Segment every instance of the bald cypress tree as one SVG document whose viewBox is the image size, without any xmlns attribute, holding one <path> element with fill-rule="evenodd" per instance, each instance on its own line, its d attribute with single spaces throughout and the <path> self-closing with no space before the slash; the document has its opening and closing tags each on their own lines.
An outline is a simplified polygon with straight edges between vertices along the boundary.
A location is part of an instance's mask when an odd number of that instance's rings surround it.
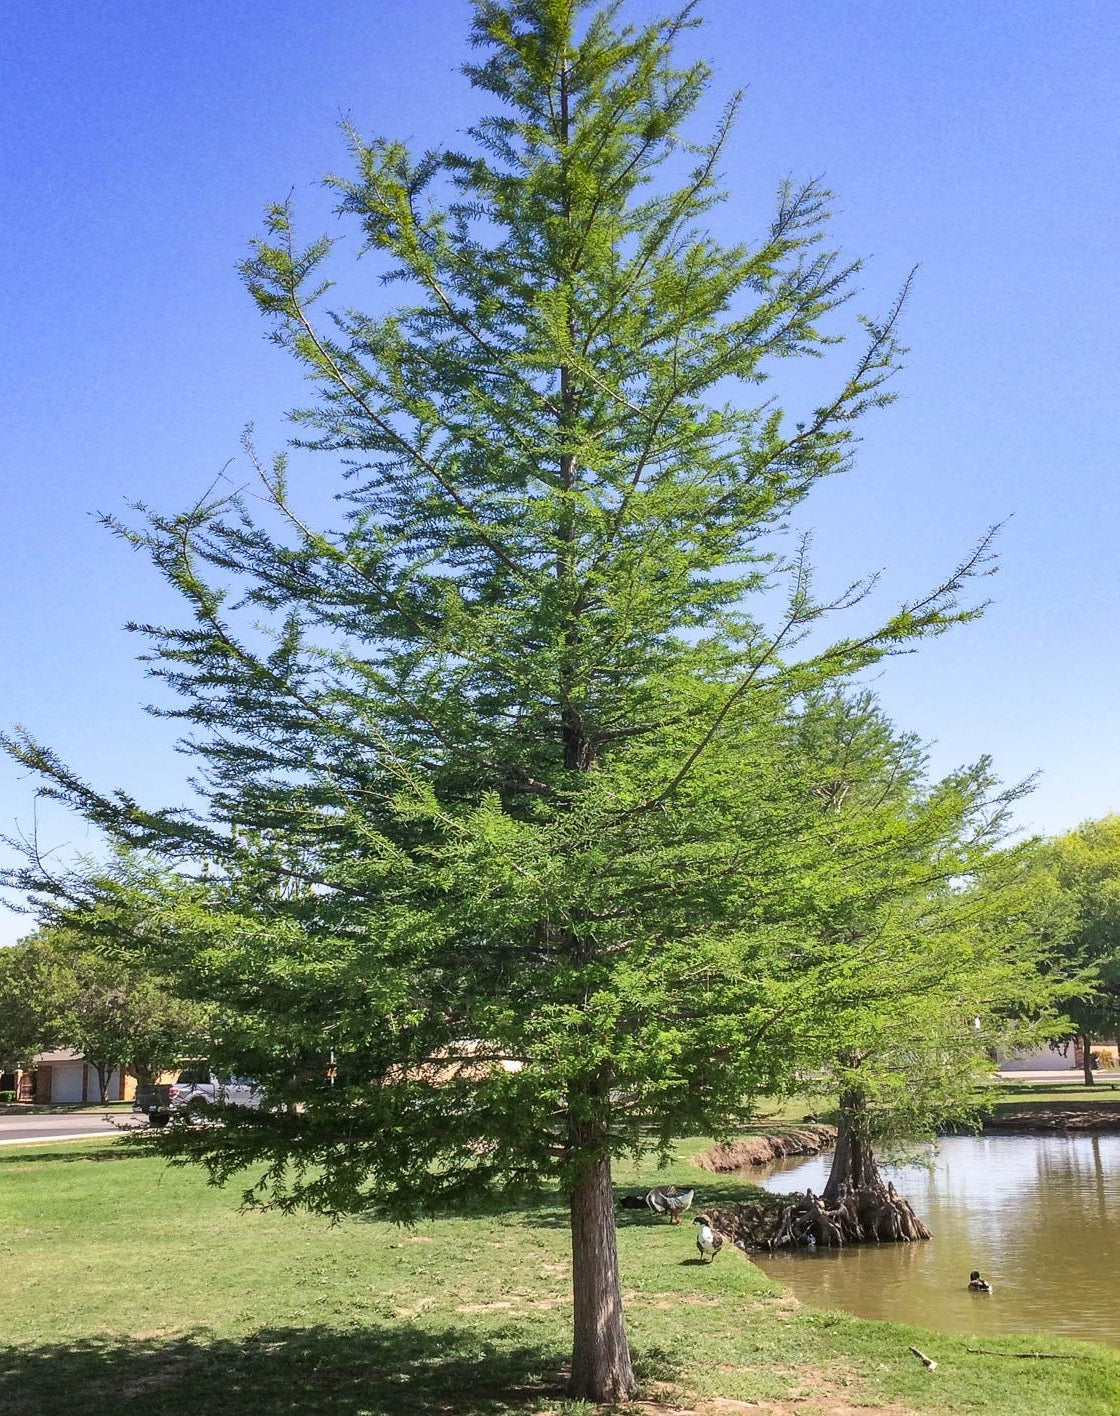
<svg viewBox="0 0 1120 1416">
<path fill-rule="evenodd" d="M 833 1051 L 820 1070 L 839 1100 L 837 1145 L 822 1200 L 843 1207 L 836 1215 L 846 1242 L 929 1237 L 902 1197 L 889 1194 L 875 1155 L 933 1138 L 944 1122 L 968 1119 L 997 1048 L 1008 1051 L 1045 1033 L 1052 1011 L 1052 989 L 1043 975 L 1032 901 L 1031 850 L 1005 844 L 1009 809 L 1030 784 L 1000 789 L 987 758 L 930 781 L 926 752 L 915 737 L 897 732 L 870 693 L 811 694 L 796 719 L 799 748 L 809 762 L 821 810 L 846 846 L 858 838 L 865 846 L 852 864 L 847 899 L 825 920 L 820 959 L 830 979 L 825 1007 L 816 1001 L 815 1016 L 827 1019 Z"/>
<path fill-rule="evenodd" d="M 573 1395 L 603 1402 L 632 1393 L 612 1215 L 611 1156 L 726 1124 L 808 1058 L 797 1046 L 798 943 L 812 933 L 858 844 L 824 832 L 809 781 L 791 756 L 787 720 L 797 700 L 969 615 L 957 601 L 985 546 L 933 591 L 860 636 L 824 638 L 821 621 L 861 598 L 860 584 L 827 603 L 815 598 L 805 554 L 774 538 L 817 481 L 847 469 L 861 416 L 884 401 L 899 355 L 893 312 L 862 324 L 834 394 L 800 423 L 757 389 L 785 359 L 819 355 L 844 333 L 833 319 L 859 272 L 826 245 L 829 195 L 816 184 L 783 185 L 762 238 L 724 247 L 706 231 L 735 101 L 706 144 L 684 140 L 710 73 L 672 58 L 690 12 L 632 30 L 580 0 L 477 0 L 468 79 L 495 104 L 462 151 L 423 153 L 351 133 L 352 175 L 332 180 L 342 215 L 362 233 L 361 277 L 387 280 L 400 300 L 387 314 L 326 307 L 335 254 L 328 239 L 300 245 L 289 206 L 273 208 L 244 273 L 277 343 L 306 370 L 310 399 L 295 415 L 301 459 L 341 473 L 339 525 L 310 525 L 284 462 L 255 461 L 269 505 L 238 497 L 116 528 L 149 555 L 192 610 L 184 625 L 143 625 L 152 669 L 177 695 L 203 803 L 189 814 L 98 792 L 29 737 L 9 744 L 61 796 L 122 843 L 204 872 L 166 898 L 163 932 L 191 990 L 228 1010 L 215 1032 L 215 1061 L 261 1078 L 274 1107 L 152 1142 L 225 1178 L 255 1162 L 255 1200 L 337 1214 L 369 1209 L 398 1219 L 554 1179 L 571 1207 L 574 1305 Z"/>
</svg>

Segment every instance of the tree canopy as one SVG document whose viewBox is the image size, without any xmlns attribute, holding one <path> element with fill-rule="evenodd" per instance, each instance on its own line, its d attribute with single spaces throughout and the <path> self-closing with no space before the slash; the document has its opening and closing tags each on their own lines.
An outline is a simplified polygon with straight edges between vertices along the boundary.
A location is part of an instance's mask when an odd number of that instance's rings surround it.
<svg viewBox="0 0 1120 1416">
<path fill-rule="evenodd" d="M 65 1019 L 70 1004 L 75 1001 L 76 985 L 72 972 L 53 950 L 25 941 L 0 951 L 0 1065 L 6 1069 L 26 1066 L 38 1052 L 66 1044 Z"/>
</svg>

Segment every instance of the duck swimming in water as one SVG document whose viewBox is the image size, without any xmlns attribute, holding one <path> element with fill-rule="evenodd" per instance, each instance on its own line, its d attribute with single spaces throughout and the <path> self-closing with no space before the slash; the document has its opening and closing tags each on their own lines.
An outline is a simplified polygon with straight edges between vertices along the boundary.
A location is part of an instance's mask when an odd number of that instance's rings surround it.
<svg viewBox="0 0 1120 1416">
<path fill-rule="evenodd" d="M 992 1286 L 988 1281 L 982 1278 L 978 1270 L 973 1270 L 970 1274 L 970 1278 L 968 1286 L 970 1291 L 989 1293 L 993 1291 Z"/>
</svg>

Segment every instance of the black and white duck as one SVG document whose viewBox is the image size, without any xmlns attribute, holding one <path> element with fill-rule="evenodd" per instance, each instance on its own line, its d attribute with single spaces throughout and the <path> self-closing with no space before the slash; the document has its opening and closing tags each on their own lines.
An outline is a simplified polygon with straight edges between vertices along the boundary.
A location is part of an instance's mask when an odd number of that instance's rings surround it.
<svg viewBox="0 0 1120 1416">
<path fill-rule="evenodd" d="M 698 1226 L 696 1244 L 702 1261 L 713 1262 L 715 1256 L 723 1246 L 723 1238 L 712 1228 L 710 1218 L 705 1214 L 700 1214 L 692 1222 Z"/>
</svg>

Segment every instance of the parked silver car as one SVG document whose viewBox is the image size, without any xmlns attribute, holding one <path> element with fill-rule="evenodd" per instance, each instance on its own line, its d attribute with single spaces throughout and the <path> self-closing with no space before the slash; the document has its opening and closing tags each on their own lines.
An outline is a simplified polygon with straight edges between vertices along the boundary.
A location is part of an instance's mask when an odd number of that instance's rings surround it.
<svg viewBox="0 0 1120 1416">
<path fill-rule="evenodd" d="M 164 1126 L 174 1116 L 185 1116 L 191 1119 L 203 1119 L 216 1104 L 255 1108 L 260 1107 L 262 1096 L 259 1086 L 248 1078 L 220 1078 L 207 1067 L 192 1066 L 181 1069 L 175 1082 L 138 1086 L 133 1103 L 133 1111 L 147 1115 L 151 1126 Z"/>
</svg>

